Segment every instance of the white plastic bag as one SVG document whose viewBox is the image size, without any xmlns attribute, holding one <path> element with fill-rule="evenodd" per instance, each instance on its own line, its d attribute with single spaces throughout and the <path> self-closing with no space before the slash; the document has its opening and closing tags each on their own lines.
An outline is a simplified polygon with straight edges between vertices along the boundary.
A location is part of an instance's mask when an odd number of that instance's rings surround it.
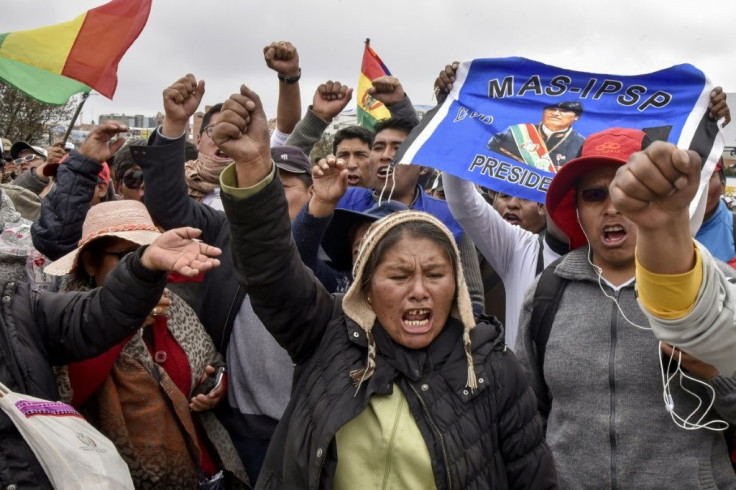
<svg viewBox="0 0 736 490">
<path fill-rule="evenodd" d="M 83 488 L 108 489 L 134 489 L 128 467 L 111 441 L 89 424 L 72 406 L 59 402 L 52 402 L 13 392 L 0 382 L 0 408 L 9 416 L 33 451 L 56 490 L 77 490 Z"/>
</svg>

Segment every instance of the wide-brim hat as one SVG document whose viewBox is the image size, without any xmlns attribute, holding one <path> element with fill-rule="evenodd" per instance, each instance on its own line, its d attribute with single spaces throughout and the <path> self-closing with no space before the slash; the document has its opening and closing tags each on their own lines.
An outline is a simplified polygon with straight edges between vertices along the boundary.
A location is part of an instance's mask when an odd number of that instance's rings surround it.
<svg viewBox="0 0 736 490">
<path fill-rule="evenodd" d="M 80 253 L 86 245 L 97 239 L 110 236 L 120 238 L 139 245 L 149 245 L 161 235 L 154 224 L 144 204 L 135 200 L 119 200 L 101 203 L 94 206 L 88 212 L 83 225 L 82 236 L 76 249 L 50 264 L 44 269 L 45 273 L 52 275 L 66 275 L 76 270 Z"/>
<path fill-rule="evenodd" d="M 546 210 L 552 220 L 569 238 L 570 251 L 588 243 L 577 218 L 576 185 L 580 178 L 592 169 L 607 166 L 621 166 L 627 163 L 630 155 L 647 147 L 651 142 L 650 138 L 640 130 L 624 128 L 611 128 L 587 137 L 581 149 L 580 156 L 563 165 L 553 178 L 549 186 L 546 196 Z"/>
<path fill-rule="evenodd" d="M 339 271 L 351 271 L 353 266 L 352 257 L 352 246 L 350 232 L 354 226 L 363 223 L 372 223 L 394 212 L 410 209 L 400 201 L 386 201 L 363 212 L 339 208 L 335 209 L 332 217 L 325 231 L 322 246 L 325 252 L 331 260 L 333 268 Z"/>
</svg>

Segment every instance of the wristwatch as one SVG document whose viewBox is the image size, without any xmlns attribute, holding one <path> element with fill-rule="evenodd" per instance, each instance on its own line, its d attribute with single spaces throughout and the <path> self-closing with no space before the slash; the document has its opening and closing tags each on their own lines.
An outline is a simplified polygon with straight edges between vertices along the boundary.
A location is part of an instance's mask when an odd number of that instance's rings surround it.
<svg viewBox="0 0 736 490">
<path fill-rule="evenodd" d="M 291 77 L 285 77 L 280 74 L 278 74 L 278 79 L 283 82 L 287 84 L 292 84 L 296 83 L 300 80 L 301 76 L 301 68 L 299 68 L 297 73 L 295 76 Z"/>
</svg>

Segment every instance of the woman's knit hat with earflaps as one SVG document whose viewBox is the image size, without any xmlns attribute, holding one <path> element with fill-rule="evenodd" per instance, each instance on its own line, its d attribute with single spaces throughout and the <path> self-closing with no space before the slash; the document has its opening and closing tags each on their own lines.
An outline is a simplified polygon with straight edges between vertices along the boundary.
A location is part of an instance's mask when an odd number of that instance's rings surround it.
<svg viewBox="0 0 736 490">
<path fill-rule="evenodd" d="M 376 319 L 376 314 L 367 300 L 367 296 L 361 284 L 366 262 L 385 235 L 395 227 L 408 222 L 424 222 L 434 225 L 446 235 L 455 252 L 456 295 L 450 315 L 460 320 L 463 325 L 463 342 L 468 365 L 467 387 L 473 390 L 477 389 L 477 383 L 471 351 L 470 331 L 475 325 L 472 307 L 461 264 L 459 251 L 452 234 L 442 222 L 428 213 L 416 211 L 401 211 L 389 215 L 372 224 L 361 242 L 357 259 L 353 268 L 354 281 L 343 298 L 343 312 L 353 320 L 366 332 L 368 343 L 368 357 L 366 367 L 349 373 L 358 390 L 363 381 L 371 377 L 375 369 L 376 353 L 377 349 L 371 330 Z"/>
</svg>

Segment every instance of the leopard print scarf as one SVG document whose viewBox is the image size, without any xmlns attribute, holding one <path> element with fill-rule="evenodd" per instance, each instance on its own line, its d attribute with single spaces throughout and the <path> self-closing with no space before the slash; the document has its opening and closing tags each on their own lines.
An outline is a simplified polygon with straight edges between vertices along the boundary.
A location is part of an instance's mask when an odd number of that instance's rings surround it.
<svg viewBox="0 0 736 490">
<path fill-rule="evenodd" d="M 196 488 L 199 451 L 193 417 L 199 421 L 214 450 L 212 455 L 233 478 L 234 488 L 248 488 L 248 479 L 230 438 L 225 429 L 210 411 L 197 413 L 189 411 L 189 393 L 184 394 L 179 390 L 163 368 L 153 360 L 143 338 L 141 329 L 126 344 L 109 375 L 95 394 L 80 410 L 86 418 L 113 442 L 128 465 L 136 488 Z M 208 364 L 221 364 L 223 360 L 193 311 L 180 297 L 170 292 L 171 305 L 168 311 L 167 328 L 186 354 L 191 371 L 191 390 L 195 387 Z M 67 369 L 57 368 L 57 381 L 62 400 L 71 401 L 72 392 Z M 71 282 L 66 288 L 76 290 L 90 288 L 77 282 Z M 156 368 L 160 379 L 160 387 L 151 374 Z M 168 405 L 160 390 L 165 392 L 172 404 Z M 170 415 L 173 407 L 177 419 Z"/>
</svg>

